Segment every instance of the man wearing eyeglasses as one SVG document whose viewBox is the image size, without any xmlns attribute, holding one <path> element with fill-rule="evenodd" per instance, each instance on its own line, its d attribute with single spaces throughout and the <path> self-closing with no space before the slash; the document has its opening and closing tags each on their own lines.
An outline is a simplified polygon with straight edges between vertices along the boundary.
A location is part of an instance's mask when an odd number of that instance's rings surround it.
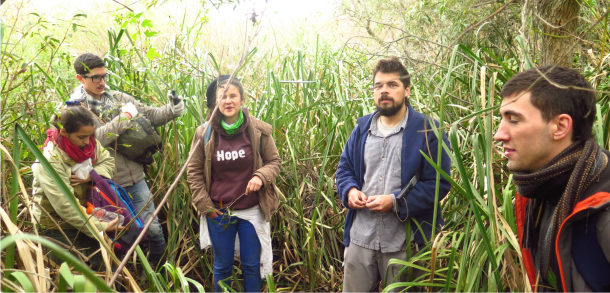
<svg viewBox="0 0 610 293">
<path fill-rule="evenodd" d="M 184 104 L 181 98 L 172 96 L 174 100 L 161 107 L 152 107 L 137 101 L 134 97 L 119 91 L 111 90 L 106 83 L 109 74 L 106 70 L 104 61 L 96 55 L 91 53 L 85 53 L 76 58 L 74 65 L 76 77 L 81 84 L 73 92 L 69 100 L 78 100 L 98 116 L 94 117 L 96 126 L 95 136 L 104 147 L 115 148 L 116 141 L 126 130 L 134 128 L 135 123 L 131 119 L 140 113 L 144 115 L 154 127 L 161 126 L 182 115 L 184 111 Z M 120 152 L 110 151 L 115 158 L 116 170 L 114 180 L 123 187 L 132 195 L 134 204 L 138 211 L 143 210 L 141 217 L 147 223 L 154 212 L 155 208 L 151 193 L 144 179 L 145 171 L 145 165 L 128 158 Z M 150 261 L 156 266 L 162 263 L 166 247 L 162 229 L 156 217 L 149 229 L 149 241 Z M 140 147 L 135 144 L 130 147 Z"/>
</svg>

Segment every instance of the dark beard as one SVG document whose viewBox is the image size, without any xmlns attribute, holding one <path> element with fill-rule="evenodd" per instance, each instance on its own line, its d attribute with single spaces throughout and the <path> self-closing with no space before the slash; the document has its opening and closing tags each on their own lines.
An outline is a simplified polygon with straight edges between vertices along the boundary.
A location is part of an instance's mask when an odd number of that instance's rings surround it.
<svg viewBox="0 0 610 293">
<path fill-rule="evenodd" d="M 376 107 L 381 116 L 390 117 L 395 115 L 405 106 L 404 102 L 405 104 L 406 96 L 401 103 L 397 104 L 396 103 L 392 106 L 388 108 L 380 108 L 376 103 Z"/>
</svg>

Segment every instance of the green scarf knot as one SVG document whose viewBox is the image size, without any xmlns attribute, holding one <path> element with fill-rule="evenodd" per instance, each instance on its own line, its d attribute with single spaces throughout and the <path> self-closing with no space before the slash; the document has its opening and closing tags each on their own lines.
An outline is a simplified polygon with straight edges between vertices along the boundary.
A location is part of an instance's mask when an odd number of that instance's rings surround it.
<svg viewBox="0 0 610 293">
<path fill-rule="evenodd" d="M 221 125 L 227 134 L 231 135 L 235 133 L 239 129 L 242 124 L 244 120 L 244 118 L 243 111 L 240 110 L 238 119 L 235 123 L 230 125 L 228 124 L 223 120 L 221 120 Z"/>
</svg>

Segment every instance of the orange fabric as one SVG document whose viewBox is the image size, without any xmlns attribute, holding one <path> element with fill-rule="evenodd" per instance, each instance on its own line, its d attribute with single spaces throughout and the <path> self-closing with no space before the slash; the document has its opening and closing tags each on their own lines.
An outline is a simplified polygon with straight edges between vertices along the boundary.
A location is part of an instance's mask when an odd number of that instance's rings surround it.
<svg viewBox="0 0 610 293">
<path fill-rule="evenodd" d="M 528 250 L 522 247 L 521 250 L 523 258 L 525 269 L 529 280 L 532 287 L 536 287 L 536 279 L 535 277 L 536 275 L 534 266 L 533 261 L 530 250 Z"/>
<path fill-rule="evenodd" d="M 577 204 L 574 209 L 572 213 L 572 215 L 589 208 L 590 207 L 591 207 L 595 208 L 605 203 L 610 201 L 610 193 L 608 192 L 599 192 L 578 203 Z"/>
<path fill-rule="evenodd" d="M 535 279 L 536 275 L 534 266 L 533 261 L 530 250 L 523 248 L 523 234 L 525 218 L 525 210 L 528 203 L 529 199 L 522 196 L 517 193 L 516 196 L 516 206 L 515 204 L 516 213 L 517 231 L 522 254 L 525 268 L 531 285 L 535 287 Z"/>
<path fill-rule="evenodd" d="M 516 196 L 516 204 L 515 208 L 516 210 L 516 214 L 517 230 L 519 239 L 519 243 L 522 247 L 523 235 L 523 231 L 525 219 L 525 210 L 527 205 L 529 201 L 529 199 L 522 196 L 517 193 Z"/>
<path fill-rule="evenodd" d="M 96 189 L 103 198 L 107 200 L 110 204 L 116 207 L 118 207 L 116 203 L 113 202 L 115 201 L 112 201 L 109 197 L 96 187 Z"/>
<path fill-rule="evenodd" d="M 605 203 L 610 202 L 610 193 L 606 192 L 599 192 L 578 203 L 575 207 L 572 213 L 565 219 L 560 228 L 557 235 L 555 246 L 556 253 L 560 274 L 561 279 L 564 291 L 566 291 L 566 284 L 565 279 L 564 270 L 562 266 L 561 256 L 559 252 L 559 240 L 564 226 L 567 221 L 577 214 L 590 208 L 595 208 Z"/>
</svg>

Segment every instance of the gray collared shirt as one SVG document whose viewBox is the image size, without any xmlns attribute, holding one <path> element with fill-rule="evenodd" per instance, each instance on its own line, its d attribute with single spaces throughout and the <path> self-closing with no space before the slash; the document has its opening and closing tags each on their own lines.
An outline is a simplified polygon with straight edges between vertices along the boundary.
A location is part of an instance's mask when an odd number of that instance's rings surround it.
<svg viewBox="0 0 610 293">
<path fill-rule="evenodd" d="M 378 128 L 379 112 L 373 117 L 368 133 L 368 137 L 365 144 L 364 157 L 365 168 L 362 192 L 369 196 L 387 194 L 391 194 L 394 206 L 391 210 L 385 213 L 373 212 L 366 208 L 356 211 L 354 221 L 350 231 L 351 242 L 362 247 L 375 250 L 379 250 L 383 253 L 394 252 L 404 249 L 407 235 L 404 223 L 400 221 L 395 212 L 395 198 L 393 192 L 401 189 L 401 154 L 403 133 L 407 123 L 408 112 L 397 127 L 384 136 Z M 409 232 L 409 242 L 411 236 Z"/>
</svg>

